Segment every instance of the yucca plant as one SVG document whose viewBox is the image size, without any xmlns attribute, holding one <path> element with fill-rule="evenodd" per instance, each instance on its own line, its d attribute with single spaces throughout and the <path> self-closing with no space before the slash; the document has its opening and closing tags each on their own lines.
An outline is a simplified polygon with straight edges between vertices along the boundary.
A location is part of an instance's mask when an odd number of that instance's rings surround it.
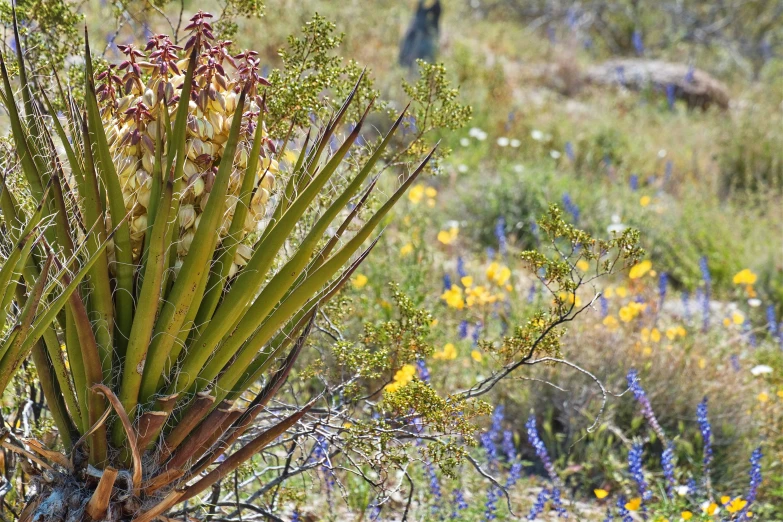
<svg viewBox="0 0 783 522">
<path fill-rule="evenodd" d="M 361 130 L 366 112 L 338 146 L 332 146 L 357 89 L 317 133 L 291 130 L 282 142 L 271 140 L 265 126 L 265 84 L 255 52 L 230 56 L 227 43 L 213 40 L 209 14 L 199 12 L 188 26 L 191 36 L 182 48 L 161 34 L 152 38 L 144 51 L 126 45 L 126 60 L 96 75 L 86 44 L 84 107 L 60 91 L 66 114 L 62 124 L 47 96 L 28 81 L 22 49 L 18 49 L 20 104 L 4 62 L 0 62 L 4 87 L 2 98 L 9 114 L 19 165 L 34 202 L 41 207 L 29 222 L 49 214 L 53 225 L 46 229 L 46 256 L 37 255 L 23 282 L 35 286 L 27 300 L 32 306 L 47 295 L 38 289 L 42 274 L 59 259 L 78 258 L 88 275 L 67 300 L 61 314 L 47 310 L 48 351 L 34 358 L 63 445 L 62 454 L 35 442 L 28 447 L 37 454 L 35 489 L 21 515 L 21 520 L 153 520 L 177 504 L 195 497 L 245 462 L 302 418 L 314 403 L 276 415 L 276 423 L 247 432 L 283 384 L 298 357 L 317 308 L 338 291 L 375 243 L 361 249 L 432 156 L 432 152 L 373 213 L 365 206 L 378 178 L 372 174 L 403 117 L 399 117 L 363 165 L 348 170 L 345 159 Z M 23 214 L 20 203 L 4 197 L 3 215 Z M 340 184 L 328 184 L 337 171 L 354 173 Z M 3 382 L 7 382 L 17 366 L 6 366 L 3 358 Z M 54 197 L 44 198 L 43 187 L 50 183 Z M 29 241 L 19 250 L 29 254 Z"/>
</svg>

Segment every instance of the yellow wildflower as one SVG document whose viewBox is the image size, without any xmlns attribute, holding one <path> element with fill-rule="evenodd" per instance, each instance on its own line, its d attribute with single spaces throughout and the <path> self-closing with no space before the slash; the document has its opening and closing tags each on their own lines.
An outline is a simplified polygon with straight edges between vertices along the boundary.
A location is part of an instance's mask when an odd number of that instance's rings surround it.
<svg viewBox="0 0 783 522">
<path fill-rule="evenodd" d="M 436 352 L 433 354 L 433 358 L 437 360 L 454 360 L 457 356 L 457 352 L 455 347 L 452 343 L 448 343 L 443 347 L 442 351 Z"/>
<path fill-rule="evenodd" d="M 483 358 L 481 353 L 477 350 L 473 350 L 471 353 L 471 357 L 477 362 L 481 362 Z"/>
<path fill-rule="evenodd" d="M 640 332 L 641 340 L 645 343 L 649 342 L 650 336 L 650 332 L 649 328 L 644 327 Z"/>
<path fill-rule="evenodd" d="M 646 207 L 650 204 L 651 200 L 651 197 L 646 195 L 641 197 L 639 202 L 642 207 Z"/>
<path fill-rule="evenodd" d="M 684 337 L 687 333 L 686 329 L 682 326 L 678 326 L 676 327 L 677 333 L 677 335 L 681 337 Z"/>
<path fill-rule="evenodd" d="M 650 333 L 650 338 L 653 342 L 657 343 L 660 342 L 661 338 L 661 334 L 659 330 L 657 328 L 653 328 L 651 332 Z"/>
<path fill-rule="evenodd" d="M 429 198 L 434 198 L 436 197 L 438 193 L 436 189 L 432 187 L 428 187 L 424 190 L 424 194 Z"/>
<path fill-rule="evenodd" d="M 400 249 L 400 253 L 403 257 L 404 256 L 410 255 L 413 251 L 413 246 L 411 243 L 407 243 Z"/>
<path fill-rule="evenodd" d="M 616 289 L 616 293 L 620 298 L 624 298 L 628 296 L 628 291 L 626 287 L 621 286 Z"/>
<path fill-rule="evenodd" d="M 487 268 L 486 272 L 487 278 L 495 283 L 499 286 L 504 286 L 508 281 L 510 277 L 511 273 L 510 269 L 506 266 L 502 265 L 497 262 L 492 262 Z"/>
<path fill-rule="evenodd" d="M 609 493 L 606 490 L 602 489 L 595 489 L 594 492 L 595 496 L 599 499 L 603 499 L 607 497 Z"/>
<path fill-rule="evenodd" d="M 560 292 L 559 295 L 560 300 L 567 305 L 571 305 L 572 304 L 576 307 L 581 307 L 582 303 L 581 298 L 577 295 L 573 293 Z"/>
<path fill-rule="evenodd" d="M 393 378 L 393 382 L 386 386 L 386 390 L 392 393 L 397 391 L 412 381 L 416 373 L 416 367 L 411 364 L 405 364 L 396 372 Z"/>
<path fill-rule="evenodd" d="M 642 503 L 642 499 L 639 497 L 634 497 L 636 498 L 632 498 L 629 502 L 625 504 L 625 508 L 630 511 L 636 511 L 640 508 Z"/>
<path fill-rule="evenodd" d="M 681 514 L 682 521 L 683 520 L 689 520 L 693 517 L 693 513 L 689 511 L 683 511 Z"/>
<path fill-rule="evenodd" d="M 757 395 L 757 400 L 762 403 L 764 403 L 768 402 L 769 398 L 769 396 L 766 392 L 762 392 Z"/>
<path fill-rule="evenodd" d="M 458 309 L 460 310 L 464 308 L 463 292 L 461 288 L 456 285 L 452 285 L 452 287 L 441 295 L 441 299 L 445 300 L 449 307 Z"/>
<path fill-rule="evenodd" d="M 410 188 L 408 195 L 408 199 L 414 204 L 420 203 L 423 198 L 425 191 L 425 187 L 421 184 L 417 184 Z"/>
<path fill-rule="evenodd" d="M 610 331 L 615 331 L 619 326 L 619 322 L 614 316 L 610 315 L 603 319 L 603 325 L 607 327 Z"/>
<path fill-rule="evenodd" d="M 467 287 L 471 287 L 473 284 L 473 277 L 471 276 L 465 276 L 460 279 L 460 280 L 463 286 L 467 288 Z"/>
<path fill-rule="evenodd" d="M 740 312 L 735 312 L 732 316 L 732 321 L 734 324 L 739 325 L 743 324 L 745 320 L 745 316 Z"/>
<path fill-rule="evenodd" d="M 779 398 L 783 399 L 783 390 L 778 390 L 776 393 L 776 394 Z"/>
<path fill-rule="evenodd" d="M 733 283 L 739 285 L 752 285 L 756 283 L 757 279 L 757 275 L 750 270 L 746 268 L 734 275 L 733 279 Z"/>
<path fill-rule="evenodd" d="M 362 274 L 356 274 L 353 279 L 352 284 L 355 289 L 360 289 L 364 287 L 367 283 L 368 281 L 368 277 Z"/>
<path fill-rule="evenodd" d="M 718 506 L 716 503 L 712 502 L 704 508 L 704 512 L 708 514 L 710 516 L 714 515 L 717 511 L 718 510 Z"/>
<path fill-rule="evenodd" d="M 726 507 L 727 511 L 732 514 L 740 511 L 745 508 L 748 502 L 740 497 L 738 497 L 728 503 Z"/>
<path fill-rule="evenodd" d="M 648 260 L 645 260 L 638 263 L 631 268 L 629 272 L 629 279 L 638 279 L 642 277 L 650 271 L 652 267 L 652 263 Z"/>
<path fill-rule="evenodd" d="M 613 297 L 615 293 L 614 288 L 610 286 L 605 289 L 603 293 L 604 297 L 608 299 Z"/>
<path fill-rule="evenodd" d="M 456 227 L 452 227 L 448 230 L 440 230 L 437 236 L 438 241 L 443 244 L 448 245 L 454 242 L 458 235 L 459 229 Z"/>
<path fill-rule="evenodd" d="M 580 259 L 576 264 L 576 266 L 579 270 L 584 271 L 585 271 L 589 270 L 590 266 L 588 262 L 584 259 Z"/>
<path fill-rule="evenodd" d="M 632 309 L 626 306 L 627 307 L 622 307 L 619 311 L 619 315 L 620 319 L 624 322 L 629 322 L 634 319 L 635 315 L 632 310 Z"/>
<path fill-rule="evenodd" d="M 702 358 L 699 359 L 698 364 L 698 365 L 700 369 L 705 369 L 707 364 L 706 361 L 706 359 L 702 357 Z"/>
<path fill-rule="evenodd" d="M 732 499 L 728 496 L 722 496 L 720 499 L 721 504 L 727 504 Z"/>
</svg>

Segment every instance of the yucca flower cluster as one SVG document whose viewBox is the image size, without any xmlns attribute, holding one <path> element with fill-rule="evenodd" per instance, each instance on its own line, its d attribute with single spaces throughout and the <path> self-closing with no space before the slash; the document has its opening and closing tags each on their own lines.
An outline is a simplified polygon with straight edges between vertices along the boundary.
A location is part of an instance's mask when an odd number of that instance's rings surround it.
<svg viewBox="0 0 783 522">
<path fill-rule="evenodd" d="M 1 218 L 19 252 L 0 264 L 0 282 L 22 279 L 30 291 L 18 297 L 17 332 L 2 341 L 2 391 L 31 352 L 63 453 L 30 443 L 42 458 L 21 454 L 47 471 L 30 495 L 20 520 L 130 520 L 151 522 L 175 505 L 196 498 L 260 452 L 309 413 L 317 397 L 267 422 L 260 417 L 285 382 L 303 349 L 320 307 L 340 291 L 376 242 L 364 246 L 432 157 L 433 149 L 378 207 L 366 205 L 378 179 L 371 177 L 405 116 L 404 111 L 367 157 L 344 164 L 372 107 L 372 101 L 342 140 L 336 138 L 363 79 L 361 74 L 345 101 L 318 130 L 290 126 L 289 136 L 278 146 L 265 131 L 266 105 L 267 81 L 261 77 L 255 52 L 229 54 L 229 42 L 215 42 L 207 13 L 198 13 L 187 27 L 191 38 L 181 48 L 164 35 L 152 37 L 144 51 L 124 45 L 125 60 L 95 76 L 88 39 L 85 46 L 83 103 L 70 97 L 59 100 L 67 109 L 63 126 L 46 94 L 28 80 L 23 47 L 16 47 L 21 99 L 0 52 L 0 101 L 9 114 L 18 168 L 38 209 L 31 217 L 8 190 L 0 192 Z M 265 227 L 260 225 L 286 146 L 301 136 L 303 144 L 291 158 Z M 32 240 L 45 212 L 52 216 L 40 240 Z M 328 185 L 332 176 L 350 173 L 344 184 Z M 52 499 L 69 498 L 68 505 L 52 509 Z M 127 484 L 127 494 L 114 496 L 115 484 Z M 46 303 L 45 313 L 36 314 L 39 303 Z M 48 272 L 59 272 L 47 287 Z M 254 231 L 252 244 L 241 240 Z"/>
<path fill-rule="evenodd" d="M 161 163 L 166 164 L 167 147 L 166 134 L 159 126 L 176 123 L 177 94 L 184 83 L 188 60 L 182 57 L 199 40 L 203 48 L 197 58 L 187 116 L 186 156 L 183 167 L 184 190 L 180 195 L 177 253 L 181 259 L 189 250 L 205 209 L 235 116 L 244 118 L 225 201 L 225 209 L 218 230 L 219 240 L 227 236 L 240 195 L 256 126 L 264 124 L 259 117 L 265 102 L 256 89 L 269 83 L 260 75 L 257 51 L 246 51 L 232 56 L 229 52 L 231 41 L 214 41 L 208 13 L 198 13 L 187 28 L 195 33 L 184 47 L 175 45 L 167 35 L 152 36 L 143 51 L 130 44 L 117 46 L 126 58 L 120 63 L 111 65 L 96 77 L 100 84 L 97 90 L 103 119 L 120 182 L 126 211 L 130 213 L 130 232 L 134 261 L 139 260 L 147 227 L 157 148 L 161 149 Z M 252 184 L 253 194 L 241 235 L 254 231 L 263 217 L 278 171 L 278 162 L 270 156 L 276 152 L 273 141 L 263 132 L 265 139 Z M 251 255 L 250 247 L 239 244 L 229 273 L 232 277 Z M 237 115 L 237 103 L 243 86 L 249 86 L 249 100 L 241 114 Z"/>
</svg>

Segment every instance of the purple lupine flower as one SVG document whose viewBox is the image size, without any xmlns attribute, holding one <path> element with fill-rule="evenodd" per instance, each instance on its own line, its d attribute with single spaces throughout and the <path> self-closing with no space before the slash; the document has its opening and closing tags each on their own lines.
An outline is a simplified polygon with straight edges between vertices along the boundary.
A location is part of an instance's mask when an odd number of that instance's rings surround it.
<svg viewBox="0 0 783 522">
<path fill-rule="evenodd" d="M 670 110 L 673 111 L 675 106 L 676 97 L 675 96 L 676 92 L 676 88 L 674 84 L 667 84 L 665 88 L 666 92 L 667 103 Z"/>
<path fill-rule="evenodd" d="M 702 276 L 702 278 L 705 283 L 705 285 L 710 286 L 712 281 L 707 258 L 706 256 L 702 256 L 699 261 L 699 265 Z"/>
<path fill-rule="evenodd" d="M 563 194 L 562 199 L 565 210 L 570 214 L 574 223 L 578 225 L 580 215 L 580 211 L 577 205 L 573 201 L 567 192 Z"/>
<path fill-rule="evenodd" d="M 600 307 L 601 318 L 606 318 L 608 314 L 608 310 L 609 304 L 608 299 L 606 299 L 602 294 L 599 299 Z"/>
<path fill-rule="evenodd" d="M 381 512 L 381 507 L 378 502 L 377 497 L 370 505 L 370 521 L 373 522 L 379 520 Z"/>
<path fill-rule="evenodd" d="M 754 349 L 757 345 L 757 340 L 755 335 L 752 330 L 752 324 L 749 318 L 746 317 L 744 321 L 742 326 L 743 332 L 747 337 L 748 342 Z"/>
<path fill-rule="evenodd" d="M 644 477 L 643 466 L 642 462 L 643 450 L 642 444 L 634 443 L 628 453 L 628 460 L 629 470 L 634 480 L 637 484 L 640 495 L 643 500 L 648 500 L 653 496 Z"/>
<path fill-rule="evenodd" d="M 673 490 L 676 484 L 674 461 L 674 443 L 669 442 L 662 454 L 661 460 L 664 476 L 666 480 L 666 488 L 667 494 L 670 498 L 673 497 Z"/>
<path fill-rule="evenodd" d="M 532 507 L 528 515 L 528 520 L 535 520 L 543 511 L 544 507 L 549 495 L 547 488 L 543 488 L 537 497 L 535 504 Z"/>
<path fill-rule="evenodd" d="M 575 154 L 573 144 L 569 141 L 568 140 L 565 144 L 565 153 L 570 162 L 574 162 L 575 160 Z"/>
<path fill-rule="evenodd" d="M 507 243 L 505 231 L 506 223 L 504 216 L 500 216 L 497 220 L 494 231 L 496 238 L 498 241 L 499 251 L 501 255 L 505 255 L 507 251 Z"/>
<path fill-rule="evenodd" d="M 522 468 L 522 464 L 517 458 L 517 454 L 513 439 L 513 433 L 509 430 L 505 430 L 503 433 L 503 441 L 502 446 L 507 459 L 511 466 L 505 486 L 509 488 L 516 484 L 521 476 Z"/>
<path fill-rule="evenodd" d="M 535 415 L 531 414 L 526 424 L 527 433 L 529 443 L 533 446 L 538 457 L 542 462 L 551 480 L 557 485 L 559 485 L 560 481 L 553 464 L 548 454 L 546 447 L 538 434 Z"/>
<path fill-rule="evenodd" d="M 451 516 L 452 519 L 455 519 L 459 517 L 459 511 L 469 508 L 464 498 L 464 495 L 461 489 L 457 488 L 453 490 L 453 495 L 454 499 L 453 504 L 453 508 Z"/>
<path fill-rule="evenodd" d="M 709 478 L 710 466 L 713 457 L 712 440 L 712 432 L 710 423 L 708 417 L 708 411 L 707 398 L 705 397 L 699 404 L 697 408 L 697 419 L 703 440 L 703 473 L 705 478 Z"/>
<path fill-rule="evenodd" d="M 516 449 L 514 445 L 513 438 L 513 433 L 509 430 L 504 430 L 502 438 L 502 447 L 506 457 L 509 463 L 513 462 L 516 458 Z"/>
<path fill-rule="evenodd" d="M 576 6 L 570 6 L 566 12 L 566 23 L 569 28 L 573 30 L 577 28 L 578 14 L 578 10 Z"/>
<path fill-rule="evenodd" d="M 750 488 L 745 498 L 747 504 L 740 513 L 737 519 L 739 521 L 746 521 L 751 518 L 747 516 L 752 504 L 755 500 L 758 492 L 758 488 L 762 482 L 761 467 L 761 460 L 763 456 L 760 446 L 754 450 L 750 458 L 751 469 L 749 473 L 750 477 Z"/>
<path fill-rule="evenodd" d="M 530 287 L 528 293 L 528 298 L 527 296 L 528 303 L 532 303 L 534 301 L 537 287 L 535 283 L 532 283 Z"/>
<path fill-rule="evenodd" d="M 626 84 L 625 75 L 625 70 L 623 66 L 618 66 L 615 70 L 618 83 L 623 86 Z M 609 166 L 608 162 L 607 164 L 607 168 Z"/>
<path fill-rule="evenodd" d="M 748 507 L 756 498 L 759 487 L 762 481 L 761 466 L 761 459 L 764 456 L 760 447 L 754 450 L 750 458 L 751 469 L 750 470 L 750 488 L 745 498 L 748 502 Z"/>
<path fill-rule="evenodd" d="M 459 325 L 458 329 L 458 333 L 461 340 L 467 338 L 468 334 L 468 323 L 466 320 L 462 320 Z"/>
<path fill-rule="evenodd" d="M 768 305 L 766 309 L 767 327 L 769 334 L 773 337 L 777 336 L 778 332 L 778 324 L 776 318 L 775 310 L 774 305 Z"/>
<path fill-rule="evenodd" d="M 493 520 L 497 518 L 496 509 L 497 511 L 497 502 L 500 496 L 500 491 L 494 484 L 490 486 L 487 495 L 487 499 L 485 503 L 485 513 L 484 520 L 486 521 Z"/>
<path fill-rule="evenodd" d="M 438 477 L 434 466 L 429 460 L 425 460 L 425 469 L 429 479 L 429 484 L 430 492 L 434 499 L 434 503 L 432 507 L 432 511 L 435 512 L 439 511 L 442 498 L 442 493 Z"/>
<path fill-rule="evenodd" d="M 538 225 L 534 219 L 530 219 L 530 227 L 531 233 L 536 241 L 536 245 L 540 245 L 540 229 Z"/>
<path fill-rule="evenodd" d="M 683 290 L 681 296 L 681 300 L 683 305 L 684 317 L 687 321 L 690 321 L 691 314 L 690 309 L 690 294 L 687 290 Z"/>
<path fill-rule="evenodd" d="M 693 65 L 691 64 L 688 69 L 685 76 L 685 80 L 687 83 L 691 83 L 694 81 L 695 69 Z"/>
<path fill-rule="evenodd" d="M 702 294 L 703 329 L 706 331 L 709 327 L 710 317 L 710 304 L 711 282 L 712 284 L 711 274 L 709 270 L 707 258 L 706 256 L 702 256 L 699 261 L 699 264 L 704 284 L 704 290 Z"/>
<path fill-rule="evenodd" d="M 491 434 L 491 432 L 483 432 L 479 437 L 482 446 L 484 447 L 490 468 L 494 467 L 497 461 L 498 455 L 496 446 Z"/>
<path fill-rule="evenodd" d="M 457 273 L 460 278 L 467 276 L 467 273 L 465 269 L 465 266 L 463 258 L 460 255 L 457 259 Z"/>
<path fill-rule="evenodd" d="M 638 30 L 634 30 L 632 37 L 632 43 L 637 54 L 637 55 L 642 56 L 644 53 L 644 48 L 642 36 L 641 31 L 637 29 Z"/>
<path fill-rule="evenodd" d="M 426 383 L 430 383 L 431 376 L 425 361 L 422 357 L 416 361 L 419 376 L 420 380 Z"/>
<path fill-rule="evenodd" d="M 481 322 L 477 322 L 474 327 L 472 335 L 472 339 L 474 346 L 478 343 L 483 326 Z"/>
<path fill-rule="evenodd" d="M 331 508 L 333 505 L 333 489 L 336 482 L 336 477 L 329 458 L 328 449 L 328 441 L 325 436 L 319 434 L 316 439 L 311 459 L 313 461 L 323 460 L 323 464 L 319 467 L 324 476 L 326 487 L 327 502 Z"/>
<path fill-rule="evenodd" d="M 665 435 L 654 413 L 649 400 L 639 381 L 638 373 L 635 369 L 631 369 L 627 375 L 627 382 L 637 401 L 641 405 L 642 413 L 655 433 L 662 441 L 666 441 Z"/>
<path fill-rule="evenodd" d="M 501 431 L 502 427 L 502 423 L 504 418 L 504 406 L 501 404 L 496 407 L 493 412 L 492 418 L 492 422 L 490 430 L 493 440 L 497 440 L 500 436 Z"/>
<path fill-rule="evenodd" d="M 493 247 L 488 247 L 486 248 L 487 258 L 491 260 L 495 258 L 496 252 Z"/>
<path fill-rule="evenodd" d="M 668 288 L 669 277 L 667 272 L 661 272 L 659 276 L 658 286 L 659 300 L 659 308 L 662 307 Z"/>
<path fill-rule="evenodd" d="M 450 290 L 452 286 L 452 282 L 451 277 L 449 274 L 444 274 L 443 279 L 443 286 L 445 291 L 446 291 Z"/>
<path fill-rule="evenodd" d="M 618 514 L 621 518 L 623 522 L 634 522 L 632 517 L 629 511 L 625 506 L 626 502 L 626 498 L 621 494 L 618 498 L 616 505 L 618 509 Z"/>
<path fill-rule="evenodd" d="M 558 515 L 559 518 L 568 518 L 568 515 L 562 503 L 561 490 L 559 487 L 555 486 L 552 490 L 551 498 L 552 500 L 553 506 Z"/>
<path fill-rule="evenodd" d="M 741 370 L 741 366 L 739 361 L 739 357 L 735 354 L 734 354 L 730 357 L 730 361 L 735 372 L 739 372 Z"/>
<path fill-rule="evenodd" d="M 606 516 L 603 522 L 614 522 L 614 517 L 611 511 L 611 507 L 608 507 L 606 512 Z"/>
<path fill-rule="evenodd" d="M 629 181 L 629 185 L 632 191 L 637 191 L 639 187 L 639 178 L 638 174 L 632 174 L 630 177 Z"/>
</svg>

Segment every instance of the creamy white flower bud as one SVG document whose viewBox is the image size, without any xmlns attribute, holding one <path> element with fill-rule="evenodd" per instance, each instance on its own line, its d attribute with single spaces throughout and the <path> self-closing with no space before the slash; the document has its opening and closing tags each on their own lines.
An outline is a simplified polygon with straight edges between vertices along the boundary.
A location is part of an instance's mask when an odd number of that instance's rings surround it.
<svg viewBox="0 0 783 522">
<path fill-rule="evenodd" d="M 185 229 L 191 228 L 194 224 L 196 217 L 196 212 L 194 206 L 189 204 L 185 204 L 180 206 L 178 217 L 180 226 Z"/>
<path fill-rule="evenodd" d="M 236 109 L 239 94 L 233 91 L 229 91 L 231 92 L 226 93 L 224 97 L 225 101 L 225 110 L 227 114 L 232 114 Z"/>
<path fill-rule="evenodd" d="M 140 240 L 144 235 L 146 231 L 147 227 L 148 219 L 147 214 L 143 214 L 138 216 L 131 221 L 130 228 L 130 235 L 132 240 Z"/>
<path fill-rule="evenodd" d="M 233 262 L 240 266 L 245 266 L 251 257 L 253 253 L 252 248 L 244 243 L 240 243 L 237 248 Z"/>
<path fill-rule="evenodd" d="M 181 256 L 185 256 L 188 252 L 196 232 L 189 230 L 184 234 L 183 234 L 177 246 L 178 254 Z"/>
</svg>

